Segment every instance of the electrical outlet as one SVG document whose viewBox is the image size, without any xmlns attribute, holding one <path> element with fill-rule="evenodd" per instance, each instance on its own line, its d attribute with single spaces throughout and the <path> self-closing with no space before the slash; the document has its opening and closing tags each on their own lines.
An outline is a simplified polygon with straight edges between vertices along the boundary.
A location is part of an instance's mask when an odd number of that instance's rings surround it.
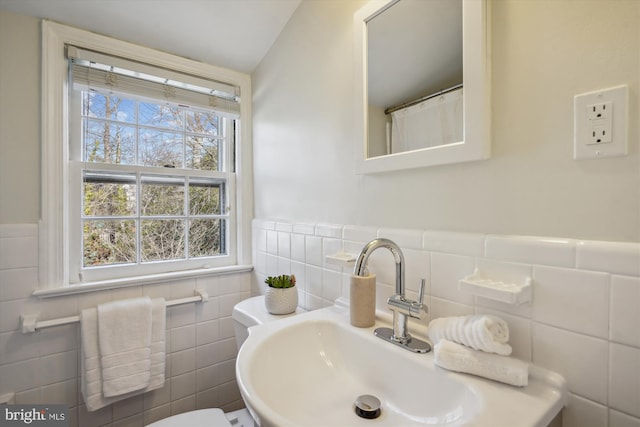
<svg viewBox="0 0 640 427">
<path fill-rule="evenodd" d="M 588 130 L 590 138 L 590 144 L 595 144 L 608 143 L 612 142 L 612 128 L 613 106 L 613 102 L 606 102 L 604 103 L 594 104 L 587 106 L 586 111 L 588 122 Z"/>
<path fill-rule="evenodd" d="M 628 98 L 628 89 L 625 85 L 574 96 L 574 159 L 584 159 L 627 155 L 628 135 L 627 110 Z"/>
</svg>

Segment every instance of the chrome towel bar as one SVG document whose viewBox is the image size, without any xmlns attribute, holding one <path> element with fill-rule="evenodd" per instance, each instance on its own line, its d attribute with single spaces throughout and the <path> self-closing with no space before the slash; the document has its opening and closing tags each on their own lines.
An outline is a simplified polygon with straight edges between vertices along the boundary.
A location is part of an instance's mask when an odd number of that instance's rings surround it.
<svg viewBox="0 0 640 427">
<path fill-rule="evenodd" d="M 31 333 L 41 329 L 56 326 L 75 323 L 80 321 L 80 315 L 50 320 L 38 321 L 39 313 L 35 314 L 20 315 L 20 327 L 22 333 Z M 194 292 L 195 296 L 182 298 L 168 301 L 166 303 L 167 307 L 175 306 L 195 302 L 208 302 L 208 293 L 203 289 L 195 289 Z"/>
</svg>

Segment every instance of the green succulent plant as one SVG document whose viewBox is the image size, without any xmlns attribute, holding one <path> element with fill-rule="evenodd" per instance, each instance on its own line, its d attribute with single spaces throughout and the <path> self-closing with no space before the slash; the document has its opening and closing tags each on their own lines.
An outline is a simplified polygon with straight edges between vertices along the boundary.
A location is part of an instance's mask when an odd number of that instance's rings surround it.
<svg viewBox="0 0 640 427">
<path fill-rule="evenodd" d="M 296 282 L 295 275 L 281 275 L 279 276 L 269 276 L 265 281 L 266 284 L 273 288 L 290 288 L 295 286 Z"/>
</svg>

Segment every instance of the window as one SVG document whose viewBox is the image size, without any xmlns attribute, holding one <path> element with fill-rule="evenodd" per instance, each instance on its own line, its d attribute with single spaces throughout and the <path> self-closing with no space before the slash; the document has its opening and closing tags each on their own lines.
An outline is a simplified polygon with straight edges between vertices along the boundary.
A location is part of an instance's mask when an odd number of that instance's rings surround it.
<svg viewBox="0 0 640 427">
<path fill-rule="evenodd" d="M 52 43 L 57 51 L 43 50 L 43 94 L 47 100 L 43 108 L 43 194 L 47 188 L 55 190 L 43 198 L 41 288 L 118 280 L 135 281 L 176 271 L 189 273 L 218 267 L 231 268 L 247 261 L 247 223 L 251 217 L 239 213 L 251 194 L 246 179 L 238 179 L 246 167 L 247 132 L 240 129 L 249 112 L 239 101 L 241 92 L 250 90 L 247 76 L 51 23 L 45 22 L 43 48 Z"/>
</svg>

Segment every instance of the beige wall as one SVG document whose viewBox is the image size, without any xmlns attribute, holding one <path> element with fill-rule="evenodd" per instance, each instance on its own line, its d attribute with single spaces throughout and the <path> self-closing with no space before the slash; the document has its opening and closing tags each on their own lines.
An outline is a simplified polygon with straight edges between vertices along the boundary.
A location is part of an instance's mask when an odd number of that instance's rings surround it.
<svg viewBox="0 0 640 427">
<path fill-rule="evenodd" d="M 304 0 L 277 41 L 253 75 L 254 116 L 255 217 L 287 220 L 506 234 L 520 234 L 623 241 L 640 241 L 640 167 L 638 109 L 640 34 L 640 1 L 499 0 L 491 2 L 492 56 L 492 158 L 487 161 L 368 176 L 355 176 L 354 147 L 352 14 L 365 2 Z M 627 157 L 587 161 L 573 161 L 573 95 L 627 83 L 630 90 L 630 153 Z"/>
<path fill-rule="evenodd" d="M 0 224 L 15 223 L 36 223 L 39 217 L 40 155 L 40 33 L 38 20 L 32 18 L 9 13 L 0 10 Z"/>
</svg>

